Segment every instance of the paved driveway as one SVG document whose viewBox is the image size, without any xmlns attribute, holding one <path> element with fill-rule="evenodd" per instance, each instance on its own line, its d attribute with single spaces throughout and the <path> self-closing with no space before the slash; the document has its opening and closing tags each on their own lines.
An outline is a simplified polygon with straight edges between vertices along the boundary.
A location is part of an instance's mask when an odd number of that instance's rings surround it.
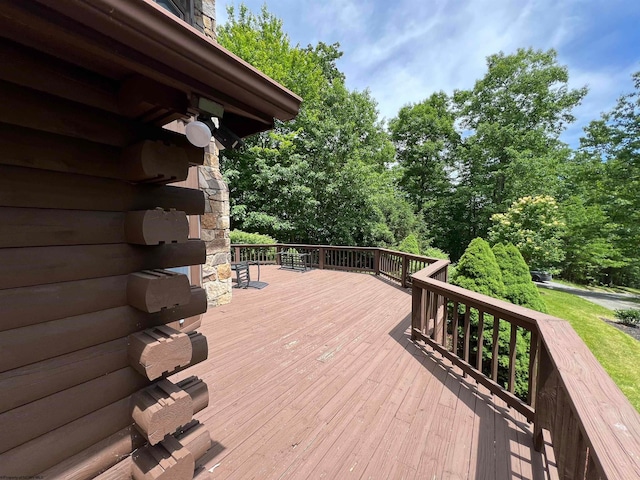
<svg viewBox="0 0 640 480">
<path fill-rule="evenodd" d="M 612 310 L 619 309 L 640 309 L 640 297 L 629 294 L 612 293 L 591 291 L 573 287 L 551 281 L 551 282 L 536 283 L 539 286 L 545 288 L 564 291 L 581 297 L 587 300 Z"/>
</svg>

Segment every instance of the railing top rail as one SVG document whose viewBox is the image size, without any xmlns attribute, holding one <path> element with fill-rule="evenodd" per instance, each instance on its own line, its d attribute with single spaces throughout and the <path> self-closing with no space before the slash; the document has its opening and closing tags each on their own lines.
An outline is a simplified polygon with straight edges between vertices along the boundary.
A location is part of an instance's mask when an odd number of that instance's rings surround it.
<svg viewBox="0 0 640 480">
<path fill-rule="evenodd" d="M 539 332 L 575 415 L 579 420 L 594 458 L 605 478 L 612 479 L 640 478 L 640 416 L 568 322 L 551 317 L 537 319 Z"/>
<path fill-rule="evenodd" d="M 287 243 L 274 243 L 270 244 L 231 244 L 232 248 L 236 247 L 243 248 L 267 248 L 271 247 L 292 248 L 321 248 L 331 250 L 346 250 L 369 251 L 373 252 L 377 251 L 407 257 L 407 259 L 427 262 L 430 264 L 435 264 L 439 262 L 446 262 L 447 265 L 451 262 L 434 258 L 397 251 L 390 249 L 378 247 L 343 246 L 333 245 L 317 245 L 309 244 Z"/>
</svg>

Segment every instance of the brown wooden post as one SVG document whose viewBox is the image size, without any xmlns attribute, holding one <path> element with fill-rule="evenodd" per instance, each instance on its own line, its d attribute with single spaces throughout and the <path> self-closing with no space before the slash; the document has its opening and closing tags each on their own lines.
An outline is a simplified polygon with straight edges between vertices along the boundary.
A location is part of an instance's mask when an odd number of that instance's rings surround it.
<svg viewBox="0 0 640 480">
<path fill-rule="evenodd" d="M 239 246 L 235 246 L 234 249 L 234 259 L 235 263 L 237 263 L 241 261 L 240 254 L 240 248 Z"/>
<path fill-rule="evenodd" d="M 534 447 L 539 453 L 544 446 L 543 429 L 550 427 L 550 420 L 555 416 L 557 393 L 557 383 L 552 379 L 554 371 L 554 367 L 549 355 L 542 341 L 539 342 L 540 347 L 538 351 L 537 374 L 537 382 L 535 406 L 534 421 Z"/>
<path fill-rule="evenodd" d="M 278 245 L 276 247 L 276 263 L 277 265 L 281 265 L 281 254 L 280 256 L 281 251 L 281 247 L 282 246 Z"/>
<path fill-rule="evenodd" d="M 380 251 L 381 250 L 377 249 L 374 252 L 374 272 L 376 276 L 380 276 Z"/>
<path fill-rule="evenodd" d="M 416 339 L 415 329 L 419 329 L 421 326 L 422 298 L 423 289 L 415 285 L 412 285 L 412 311 L 411 334 L 411 338 L 414 342 Z"/>
<path fill-rule="evenodd" d="M 407 288 L 407 279 L 408 263 L 408 259 L 406 254 L 402 254 L 402 265 L 401 280 L 401 284 L 402 288 Z"/>
<path fill-rule="evenodd" d="M 319 269 L 324 269 L 325 259 L 325 251 L 323 247 L 319 247 L 319 257 L 318 261 Z"/>
</svg>

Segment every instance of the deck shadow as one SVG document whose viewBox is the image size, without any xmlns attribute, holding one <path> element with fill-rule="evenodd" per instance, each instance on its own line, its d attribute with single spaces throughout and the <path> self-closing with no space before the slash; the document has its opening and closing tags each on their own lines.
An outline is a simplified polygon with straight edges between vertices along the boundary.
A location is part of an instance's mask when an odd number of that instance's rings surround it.
<svg viewBox="0 0 640 480">
<path fill-rule="evenodd" d="M 532 427 L 523 417 L 504 404 L 497 404 L 498 398 L 487 391 L 483 392 L 477 383 L 463 374 L 447 360 L 426 345 L 410 340 L 411 313 L 389 331 L 389 335 L 405 348 L 407 352 L 414 356 L 419 353 L 426 369 L 440 369 L 443 375 L 434 375 L 434 379 L 442 383 L 479 418 L 478 436 L 489 444 L 493 440 L 493 445 L 480 443 L 478 446 L 477 459 L 474 472 L 477 478 L 514 478 L 538 480 L 546 480 L 550 478 L 543 455 L 535 450 L 533 446 Z M 445 381 L 449 378 L 454 379 L 461 389 L 466 389 L 468 394 L 462 395 L 452 387 L 452 383 Z M 487 457 L 491 457 L 495 462 L 495 466 L 487 462 Z M 493 433 L 494 439 L 489 438 L 484 432 Z"/>
</svg>

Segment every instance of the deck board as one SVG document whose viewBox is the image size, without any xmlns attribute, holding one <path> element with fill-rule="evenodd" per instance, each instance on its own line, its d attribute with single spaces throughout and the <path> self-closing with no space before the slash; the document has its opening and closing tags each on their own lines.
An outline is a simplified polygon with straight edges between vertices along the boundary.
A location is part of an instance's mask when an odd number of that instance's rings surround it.
<svg viewBox="0 0 640 480">
<path fill-rule="evenodd" d="M 209 428 L 216 447 L 203 458 L 199 479 L 277 479 L 338 478 L 342 479 L 503 478 L 543 478 L 541 455 L 533 450 L 529 425 L 516 413 L 504 406 L 426 347 L 413 344 L 409 337 L 411 299 L 408 292 L 370 275 L 319 270 L 302 273 L 262 267 L 262 280 L 270 284 L 264 289 L 235 290 L 232 304 L 211 309 L 204 317 L 200 331 L 209 338 L 209 359 L 173 377 L 175 381 L 196 374 L 209 385 L 210 406 L 195 416 Z"/>
</svg>

